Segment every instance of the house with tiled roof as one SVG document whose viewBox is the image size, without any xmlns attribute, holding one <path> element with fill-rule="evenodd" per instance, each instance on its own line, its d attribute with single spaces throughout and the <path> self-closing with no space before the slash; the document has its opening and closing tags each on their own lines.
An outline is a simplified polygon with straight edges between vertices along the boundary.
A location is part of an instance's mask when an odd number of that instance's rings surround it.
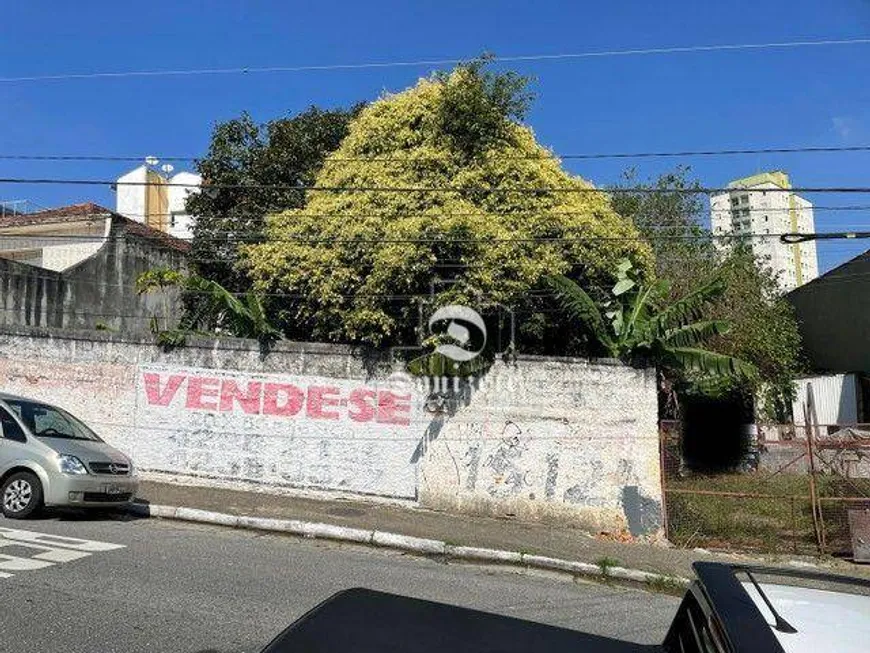
<svg viewBox="0 0 870 653">
<path fill-rule="evenodd" d="M 177 291 L 144 295 L 138 295 L 135 281 L 142 272 L 157 268 L 186 269 L 189 243 L 93 203 L 85 203 L 36 212 L 0 215 L 0 325 L 73 329 L 106 329 L 129 333 L 147 333 L 153 317 L 173 316 L 181 309 Z"/>
</svg>

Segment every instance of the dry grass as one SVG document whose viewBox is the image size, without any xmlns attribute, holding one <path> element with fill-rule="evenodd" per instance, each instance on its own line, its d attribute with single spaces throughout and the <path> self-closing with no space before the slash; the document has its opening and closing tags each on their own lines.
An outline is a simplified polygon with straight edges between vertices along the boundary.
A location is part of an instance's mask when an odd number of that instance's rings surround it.
<svg viewBox="0 0 870 653">
<path fill-rule="evenodd" d="M 817 539 L 814 531 L 810 493 L 810 475 L 782 473 L 774 475 L 763 473 L 707 475 L 668 481 L 666 495 L 670 538 L 677 546 L 783 553 L 813 553 L 817 551 Z M 851 547 L 845 510 L 861 502 L 822 501 L 828 552 L 843 553 Z M 870 505 L 870 479 L 845 479 L 838 476 L 821 475 L 817 477 L 819 497 L 867 497 L 866 505 Z"/>
</svg>

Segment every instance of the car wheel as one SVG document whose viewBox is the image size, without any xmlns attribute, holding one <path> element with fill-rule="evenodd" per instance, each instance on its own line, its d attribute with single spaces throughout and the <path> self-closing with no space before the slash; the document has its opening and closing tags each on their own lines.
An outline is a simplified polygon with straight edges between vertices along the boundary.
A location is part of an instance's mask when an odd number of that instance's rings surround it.
<svg viewBox="0 0 870 653">
<path fill-rule="evenodd" d="M 3 514 L 8 518 L 16 518 L 21 519 L 30 516 L 39 510 L 42 506 L 43 494 L 41 483 L 35 474 L 28 472 L 17 472 L 7 478 L 0 489 L 0 500 Z"/>
</svg>

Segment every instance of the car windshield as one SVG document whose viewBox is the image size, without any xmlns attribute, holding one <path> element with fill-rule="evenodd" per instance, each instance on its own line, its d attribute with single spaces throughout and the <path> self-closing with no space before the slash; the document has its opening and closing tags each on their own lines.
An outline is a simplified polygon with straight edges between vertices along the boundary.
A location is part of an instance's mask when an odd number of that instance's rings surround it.
<svg viewBox="0 0 870 653">
<path fill-rule="evenodd" d="M 6 402 L 31 432 L 38 437 L 51 437 L 95 441 L 102 441 L 94 432 L 81 421 L 62 409 L 46 404 L 23 400 L 7 400 Z"/>
</svg>

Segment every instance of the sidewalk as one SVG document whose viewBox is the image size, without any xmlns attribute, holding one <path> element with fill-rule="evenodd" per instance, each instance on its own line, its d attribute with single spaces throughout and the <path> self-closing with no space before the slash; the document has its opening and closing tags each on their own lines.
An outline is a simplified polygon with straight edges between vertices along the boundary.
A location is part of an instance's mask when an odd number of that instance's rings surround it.
<svg viewBox="0 0 870 653">
<path fill-rule="evenodd" d="M 859 575 L 870 575 L 870 570 L 844 561 L 827 561 L 822 565 L 818 560 L 793 556 L 756 556 L 721 554 L 641 543 L 615 542 L 578 529 L 475 516 L 451 514 L 378 502 L 338 499 L 327 500 L 150 481 L 142 481 L 137 500 L 157 505 L 191 508 L 239 516 L 297 520 L 367 530 L 374 530 L 414 537 L 441 540 L 451 545 L 487 548 L 543 556 L 598 565 L 603 558 L 609 559 L 608 565 L 644 571 L 667 577 L 692 578 L 691 563 L 697 560 L 786 564 L 793 562 L 818 564 L 830 570 Z"/>
</svg>

